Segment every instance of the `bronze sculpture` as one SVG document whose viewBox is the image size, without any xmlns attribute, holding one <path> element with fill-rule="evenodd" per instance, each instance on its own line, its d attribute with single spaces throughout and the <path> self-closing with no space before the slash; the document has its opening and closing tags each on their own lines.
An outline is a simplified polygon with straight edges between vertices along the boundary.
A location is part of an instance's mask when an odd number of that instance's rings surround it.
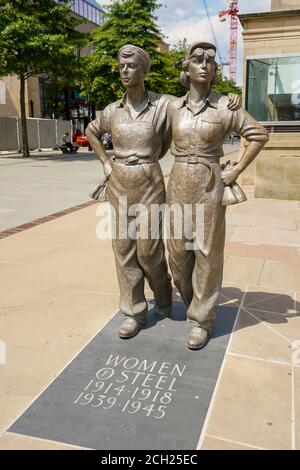
<svg viewBox="0 0 300 470">
<path fill-rule="evenodd" d="M 119 50 L 118 56 L 121 79 L 126 91 L 123 98 L 107 106 L 102 112 L 100 118 L 88 125 L 87 133 L 90 144 L 103 163 L 105 175 L 109 178 L 107 189 L 108 199 L 116 211 L 118 220 L 120 196 L 127 197 L 129 206 L 142 203 L 150 214 L 151 204 L 162 204 L 165 200 L 165 189 L 163 177 L 158 161 L 166 152 L 170 144 L 170 132 L 166 125 L 166 109 L 169 100 L 167 96 L 145 91 L 144 80 L 150 68 L 150 58 L 147 52 L 137 46 L 127 45 Z M 164 251 L 164 245 L 161 235 L 156 239 L 140 239 L 134 240 L 129 238 L 123 239 L 117 237 L 113 242 L 113 247 L 120 290 L 120 309 L 126 317 L 119 331 L 119 337 L 129 338 L 137 334 L 146 323 L 147 303 L 144 293 L 145 276 L 155 296 L 155 313 L 164 316 L 170 315 L 172 303 L 172 287 Z M 100 140 L 100 135 L 105 132 L 111 132 L 114 146 L 114 162 L 112 166 Z M 133 217 L 128 216 L 129 223 Z"/>
<path fill-rule="evenodd" d="M 203 245 L 193 250 L 185 250 L 186 239 L 175 239 L 171 229 L 171 236 L 168 243 L 170 266 L 174 281 L 187 308 L 187 318 L 193 325 L 187 337 L 187 346 L 191 349 L 201 349 L 209 339 L 215 315 L 215 306 L 218 299 L 222 281 L 223 269 L 223 257 L 225 237 L 225 207 L 222 203 L 224 185 L 230 186 L 257 155 L 268 139 L 268 132 L 242 108 L 232 111 L 228 109 L 228 98 L 210 90 L 217 70 L 217 65 L 215 61 L 216 47 L 212 44 L 200 41 L 191 46 L 183 63 L 182 82 L 189 90 L 186 96 L 179 98 L 168 105 L 168 115 L 171 123 L 173 139 L 171 149 L 175 159 L 169 180 L 167 192 L 167 201 L 170 206 L 174 204 L 192 204 L 193 208 L 201 204 L 204 210 Z M 223 144 L 226 138 L 233 130 L 250 142 L 240 161 L 235 165 L 222 171 L 219 161 L 223 154 Z"/>
<path fill-rule="evenodd" d="M 127 45 L 119 50 L 118 57 L 121 79 L 126 91 L 123 98 L 107 106 L 101 113 L 101 117 L 89 124 L 86 133 L 93 149 L 103 164 L 106 180 L 93 192 L 93 197 L 97 197 L 107 187 L 108 198 L 116 212 L 116 220 L 118 225 L 120 211 L 118 198 L 126 196 L 128 200 L 128 205 L 141 204 L 145 205 L 146 217 L 150 219 L 151 205 L 165 203 L 165 189 L 163 176 L 157 160 L 164 156 L 171 143 L 171 130 L 167 115 L 167 105 L 177 97 L 149 92 L 145 91 L 144 80 L 150 68 L 150 58 L 147 52 L 137 46 Z M 118 237 L 112 241 L 120 290 L 120 309 L 126 317 L 119 331 L 120 338 L 130 338 L 137 334 L 146 323 L 147 303 L 144 293 L 144 279 L 146 278 L 154 294 L 155 301 L 154 312 L 160 317 L 171 315 L 172 299 L 171 279 L 168 273 L 162 237 L 162 217 L 160 213 L 159 220 L 158 237 L 151 239 L 151 222 L 149 226 L 149 235 L 147 239 L 134 239 Z M 114 160 L 113 166 L 101 142 L 101 135 L 106 132 L 111 133 L 114 147 Z M 240 107 L 239 97 L 232 95 L 229 101 L 229 108 L 236 109 Z M 128 223 L 135 218 L 128 215 Z"/>
</svg>

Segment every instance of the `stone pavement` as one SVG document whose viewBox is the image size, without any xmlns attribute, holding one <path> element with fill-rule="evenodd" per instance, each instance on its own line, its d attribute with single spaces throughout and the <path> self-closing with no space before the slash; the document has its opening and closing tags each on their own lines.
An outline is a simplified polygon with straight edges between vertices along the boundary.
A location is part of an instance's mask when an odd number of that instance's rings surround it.
<svg viewBox="0 0 300 470">
<path fill-rule="evenodd" d="M 220 305 L 237 305 L 239 310 L 233 333 L 230 339 L 198 444 L 198 449 L 300 449 L 300 319 L 299 315 L 300 245 L 300 202 L 256 199 L 251 198 L 252 188 L 248 188 L 249 201 L 229 208 L 227 215 L 227 237 L 224 278 Z M 95 229 L 99 219 L 96 215 L 97 203 L 0 239 L 0 338 L 1 342 L 0 371 L 0 449 L 72 449 L 76 446 L 7 432 L 8 428 L 107 323 L 118 309 L 118 288 L 110 240 L 97 240 Z"/>
<path fill-rule="evenodd" d="M 93 152 L 88 152 L 86 148 L 82 148 L 76 155 L 64 155 L 59 151 L 32 153 L 32 158 L 26 159 L 12 157 L 8 158 L 0 158 L 0 231 L 12 228 L 22 224 L 29 223 L 33 220 L 46 216 L 89 201 L 89 193 L 97 184 L 102 175 L 102 167 Z"/>
</svg>

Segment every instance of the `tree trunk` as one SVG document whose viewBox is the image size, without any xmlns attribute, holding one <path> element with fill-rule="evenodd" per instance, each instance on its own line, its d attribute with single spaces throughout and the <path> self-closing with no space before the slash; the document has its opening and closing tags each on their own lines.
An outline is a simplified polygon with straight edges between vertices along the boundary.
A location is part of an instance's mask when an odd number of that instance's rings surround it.
<svg viewBox="0 0 300 470">
<path fill-rule="evenodd" d="M 64 89 L 65 101 L 65 116 L 66 120 L 70 120 L 71 119 L 70 110 L 70 93 L 68 89 L 66 88 Z"/>
<path fill-rule="evenodd" d="M 25 158 L 30 157 L 27 128 L 26 116 L 25 99 L 25 79 L 23 74 L 20 74 L 20 101 L 21 115 L 22 137 L 22 143 L 23 157 Z"/>
</svg>

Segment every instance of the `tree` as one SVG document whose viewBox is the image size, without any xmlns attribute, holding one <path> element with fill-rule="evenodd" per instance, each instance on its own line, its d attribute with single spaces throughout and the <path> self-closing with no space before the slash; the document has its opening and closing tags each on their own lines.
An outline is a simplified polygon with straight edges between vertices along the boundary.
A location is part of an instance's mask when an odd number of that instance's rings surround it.
<svg viewBox="0 0 300 470">
<path fill-rule="evenodd" d="M 171 50 L 164 52 L 165 67 L 164 78 L 165 76 L 164 87 L 162 92 L 180 97 L 187 93 L 187 89 L 181 85 L 180 80 L 180 74 L 182 70 L 182 62 L 186 54 L 188 47 L 186 38 L 179 41 L 173 46 Z"/>
<path fill-rule="evenodd" d="M 119 48 L 129 43 L 140 47 L 147 51 L 151 58 L 151 70 L 149 75 L 146 80 L 151 90 L 163 92 L 165 85 L 165 76 L 164 72 L 167 65 L 167 60 L 164 53 L 157 52 L 157 47 L 163 38 L 162 34 L 155 22 L 156 18 L 154 15 L 155 10 L 161 5 L 155 0 L 118 0 L 106 7 L 107 14 L 105 22 L 95 32 L 93 36 L 93 40 L 95 48 L 94 53 L 88 58 L 88 82 L 86 83 L 85 90 L 89 96 L 98 106 L 103 107 L 119 98 L 123 92 L 123 88 L 119 76 L 118 70 L 117 53 Z"/>
<path fill-rule="evenodd" d="M 242 94 L 241 88 L 237 86 L 234 82 L 234 81 L 223 78 L 221 73 L 219 70 L 217 80 L 217 84 L 212 88 L 217 92 L 226 95 L 230 94 L 228 93 L 233 93 L 238 95 L 241 96 Z"/>
<path fill-rule="evenodd" d="M 25 82 L 29 77 L 43 73 L 50 78 L 59 78 L 66 83 L 78 78 L 79 64 L 78 52 L 87 40 L 87 36 L 75 30 L 78 21 L 70 15 L 69 7 L 71 3 L 67 0 L 15 0 L 11 1 L 5 0 L 0 0 L 0 75 L 16 74 L 20 81 L 20 101 L 22 128 L 23 157 L 30 157 L 26 121 L 25 94 Z"/>
</svg>

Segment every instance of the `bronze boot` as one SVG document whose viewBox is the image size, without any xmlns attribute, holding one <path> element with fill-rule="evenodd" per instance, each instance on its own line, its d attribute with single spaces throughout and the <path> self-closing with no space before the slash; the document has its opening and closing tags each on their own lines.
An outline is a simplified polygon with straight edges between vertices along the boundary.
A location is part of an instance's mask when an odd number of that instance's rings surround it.
<svg viewBox="0 0 300 470">
<path fill-rule="evenodd" d="M 142 327 L 134 318 L 128 317 L 126 317 L 119 330 L 119 337 L 125 339 L 127 339 L 133 337 L 138 334 Z"/>
<path fill-rule="evenodd" d="M 189 349 L 196 350 L 203 348 L 208 342 L 208 341 L 210 337 L 210 332 L 207 330 L 201 327 L 192 327 L 187 337 L 187 341 L 186 343 Z"/>
</svg>

